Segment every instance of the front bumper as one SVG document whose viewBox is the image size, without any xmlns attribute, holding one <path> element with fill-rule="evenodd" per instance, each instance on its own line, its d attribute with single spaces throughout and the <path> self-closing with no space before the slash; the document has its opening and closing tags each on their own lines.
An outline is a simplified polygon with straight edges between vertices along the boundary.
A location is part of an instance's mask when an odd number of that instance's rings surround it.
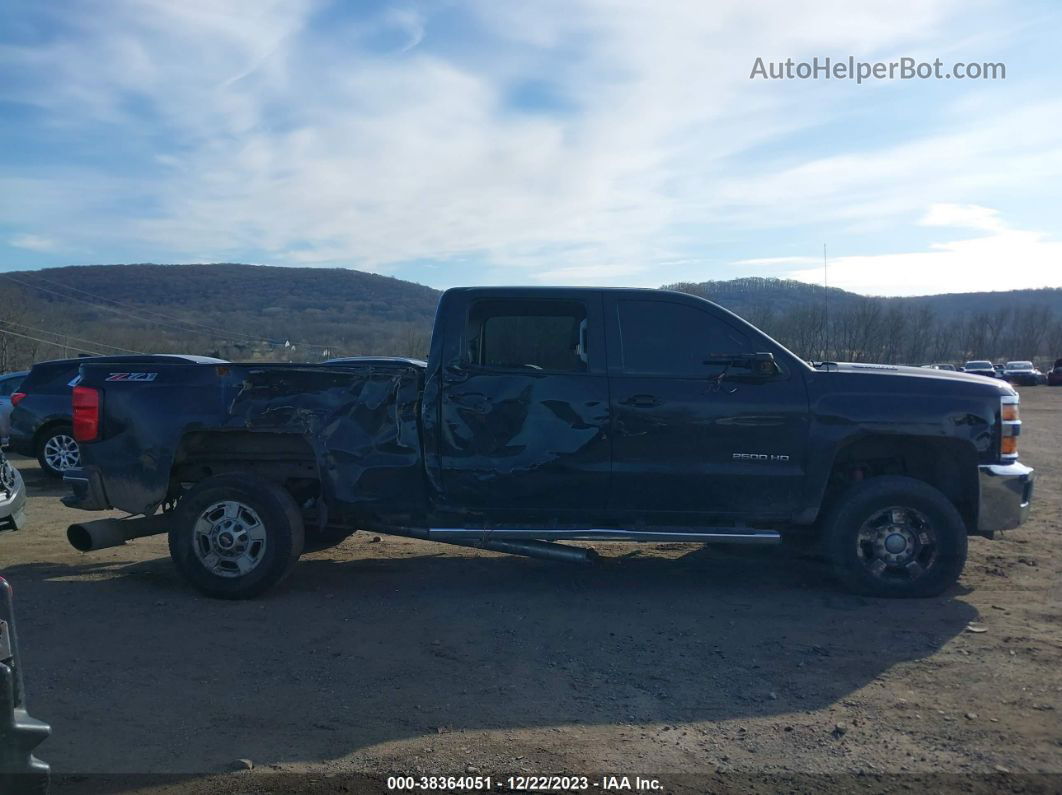
<svg viewBox="0 0 1062 795">
<path fill-rule="evenodd" d="M 25 524 L 26 518 L 25 512 L 26 494 L 25 486 L 20 474 L 14 467 L 0 459 L 0 467 L 10 467 L 9 474 L 0 473 L 0 532 L 20 530 Z"/>
<path fill-rule="evenodd" d="M 1023 523 L 1028 517 L 1034 488 L 1034 470 L 1017 462 L 1007 464 L 983 465 L 979 467 L 979 481 L 980 491 L 977 534 L 991 539 L 996 532 L 1014 528 Z"/>
</svg>

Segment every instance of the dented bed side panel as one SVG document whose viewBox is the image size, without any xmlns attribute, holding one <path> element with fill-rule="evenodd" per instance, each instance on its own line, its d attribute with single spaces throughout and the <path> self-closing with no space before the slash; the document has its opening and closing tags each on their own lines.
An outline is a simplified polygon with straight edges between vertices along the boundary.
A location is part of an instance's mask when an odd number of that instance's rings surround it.
<svg viewBox="0 0 1062 795">
<path fill-rule="evenodd" d="M 150 365 L 155 375 L 151 381 L 107 382 L 106 366 L 82 365 L 82 385 L 102 389 L 103 439 L 82 445 L 83 467 L 104 467 L 107 504 L 132 513 L 153 513 L 166 498 L 174 465 L 181 453 L 182 440 L 189 434 L 239 432 L 291 434 L 301 437 L 313 449 L 325 499 L 361 511 L 415 511 L 425 503 L 425 485 L 418 422 L 423 366 L 398 362 L 367 365 Z"/>
<path fill-rule="evenodd" d="M 335 503 L 370 512 L 407 512 L 423 506 L 425 498 L 423 460 L 418 422 L 423 369 L 412 365 L 341 368 L 264 368 L 248 370 L 233 397 L 226 428 L 275 433 L 295 433 L 301 435 L 315 451 L 325 503 Z"/>
</svg>

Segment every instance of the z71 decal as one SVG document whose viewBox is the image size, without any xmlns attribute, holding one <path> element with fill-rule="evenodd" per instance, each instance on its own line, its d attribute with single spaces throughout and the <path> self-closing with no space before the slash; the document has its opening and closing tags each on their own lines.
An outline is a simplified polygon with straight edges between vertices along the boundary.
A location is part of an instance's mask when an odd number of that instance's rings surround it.
<svg viewBox="0 0 1062 795">
<path fill-rule="evenodd" d="M 128 372 L 124 373 L 110 373 L 105 380 L 109 382 L 120 381 L 134 381 L 145 382 L 154 381 L 159 373 L 156 372 Z"/>
</svg>

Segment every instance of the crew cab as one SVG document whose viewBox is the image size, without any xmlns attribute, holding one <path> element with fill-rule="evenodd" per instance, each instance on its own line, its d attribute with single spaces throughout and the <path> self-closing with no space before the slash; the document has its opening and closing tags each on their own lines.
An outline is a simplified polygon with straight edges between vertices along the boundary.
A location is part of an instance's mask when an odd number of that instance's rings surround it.
<svg viewBox="0 0 1062 795">
<path fill-rule="evenodd" d="M 702 298 L 664 290 L 569 288 L 456 288 L 443 293 L 426 361 L 358 358 L 314 365 L 157 362 L 124 365 L 84 362 L 73 395 L 73 432 L 82 450 L 82 466 L 65 474 L 73 490 L 66 504 L 87 510 L 122 509 L 132 517 L 79 522 L 67 530 L 72 545 L 86 552 L 165 531 L 175 566 L 190 583 L 211 597 L 242 598 L 257 595 L 289 575 L 306 543 L 327 543 L 361 529 L 563 560 L 590 560 L 593 551 L 567 541 L 777 543 L 787 537 L 820 543 L 841 582 L 861 594 L 929 597 L 954 584 L 965 563 L 968 535 L 990 536 L 1021 524 L 1030 509 L 1034 471 L 1018 462 L 1019 395 L 1003 381 L 940 370 L 878 365 L 805 362 L 741 318 Z"/>
</svg>

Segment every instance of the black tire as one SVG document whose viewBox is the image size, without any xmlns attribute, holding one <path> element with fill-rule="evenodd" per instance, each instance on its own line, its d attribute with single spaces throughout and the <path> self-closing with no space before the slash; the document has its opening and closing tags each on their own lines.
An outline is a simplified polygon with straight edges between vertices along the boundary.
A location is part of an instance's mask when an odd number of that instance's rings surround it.
<svg viewBox="0 0 1062 795">
<path fill-rule="evenodd" d="M 68 469 L 80 465 L 80 453 L 78 443 L 74 440 L 72 426 L 68 424 L 57 424 L 49 427 L 38 436 L 36 447 L 36 455 L 42 472 L 53 478 L 62 478 L 64 472 Z M 56 463 L 62 458 L 70 461 L 69 465 L 64 467 Z M 61 448 L 68 451 L 62 456 L 57 455 L 57 450 Z"/>
<path fill-rule="evenodd" d="M 939 491 L 925 482 L 906 477 L 884 476 L 869 479 L 851 487 L 838 498 L 825 517 L 822 533 L 824 546 L 836 576 L 849 590 L 864 595 L 880 597 L 921 598 L 939 595 L 958 581 L 967 557 L 967 534 L 964 522 L 953 504 Z"/>
<path fill-rule="evenodd" d="M 304 528 L 301 514 L 289 491 L 278 485 L 247 474 L 223 474 L 206 479 L 196 484 L 177 504 L 175 526 L 169 531 L 169 546 L 171 557 L 179 573 L 199 591 L 212 598 L 243 599 L 255 597 L 279 583 L 290 574 L 304 547 Z M 242 506 L 233 520 L 251 526 L 261 538 L 242 545 L 248 550 L 238 558 L 245 562 L 253 560 L 253 566 L 243 574 L 235 558 L 225 559 L 241 548 L 239 538 L 248 539 L 249 532 L 230 532 L 229 550 L 219 554 L 221 539 L 214 538 L 220 524 L 229 515 L 217 508 L 226 503 Z M 195 532 L 201 520 L 203 529 L 211 525 L 216 529 L 209 534 Z M 205 563 L 214 557 L 218 562 L 212 570 Z"/>
</svg>

